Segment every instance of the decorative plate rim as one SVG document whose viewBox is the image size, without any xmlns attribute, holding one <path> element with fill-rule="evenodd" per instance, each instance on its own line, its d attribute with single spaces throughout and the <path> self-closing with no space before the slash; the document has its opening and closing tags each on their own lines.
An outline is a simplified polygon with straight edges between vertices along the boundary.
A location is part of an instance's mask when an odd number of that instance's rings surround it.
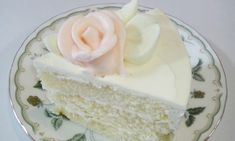
<svg viewBox="0 0 235 141">
<path fill-rule="evenodd" d="M 94 7 L 108 7 L 108 6 L 112 7 L 116 7 L 120 8 L 123 4 L 124 3 L 104 3 L 100 4 L 92 4 L 84 6 L 77 7 L 60 13 L 53 16 L 43 22 L 36 27 L 33 31 L 28 34 L 20 46 L 17 50 L 12 61 L 11 67 L 9 73 L 9 77 L 8 81 L 9 81 L 8 85 L 9 99 L 12 110 L 15 117 L 18 123 L 19 123 L 23 130 L 26 134 L 31 140 L 35 140 L 26 129 L 25 124 L 24 126 L 22 122 L 19 118 L 16 113 L 16 109 L 13 103 L 13 98 L 11 94 L 12 93 L 11 86 L 11 77 L 13 70 L 13 66 L 17 58 L 18 60 L 19 58 L 18 53 L 21 51 L 23 46 L 32 34 L 34 34 L 37 30 L 45 28 L 45 27 L 42 26 L 45 25 L 50 22 L 52 24 L 54 19 L 55 19 L 59 16 L 70 13 L 70 12 L 75 11 L 81 11 L 84 9 L 86 9 Z M 203 43 L 205 42 L 207 43 L 217 59 L 218 59 L 218 64 L 220 65 L 221 69 L 221 71 L 220 72 L 218 68 L 215 69 L 221 73 L 223 73 L 224 77 L 224 83 L 225 95 L 223 107 L 221 110 L 221 114 L 218 119 L 215 123 L 214 127 L 212 127 L 213 125 L 213 121 L 212 123 L 208 128 L 207 130 L 201 133 L 201 135 L 211 129 L 212 129 L 205 139 L 202 140 L 207 141 L 213 134 L 220 124 L 224 115 L 228 97 L 228 90 L 226 73 L 221 60 L 217 54 L 217 52 L 212 47 L 209 41 L 196 30 L 191 26 L 185 23 L 185 22 L 178 18 L 170 14 L 166 13 L 168 16 L 180 22 L 185 25 L 186 25 L 186 28 L 189 29 L 197 34 L 198 34 L 199 40 L 204 40 Z M 144 9 L 148 10 L 150 9 L 154 9 L 154 8 L 146 6 L 141 5 L 138 7 Z M 214 120 L 215 116 L 219 113 L 216 113 L 213 118 Z M 207 48 L 206 50 L 210 53 L 211 53 Z M 215 63 L 213 64 L 217 67 Z M 179 25 L 182 26 L 184 26 L 183 25 Z M 212 57 L 214 56 L 212 55 L 211 55 Z M 36 35 L 38 34 L 37 32 Z M 200 137 L 199 135 L 199 137 L 198 140 Z"/>
</svg>

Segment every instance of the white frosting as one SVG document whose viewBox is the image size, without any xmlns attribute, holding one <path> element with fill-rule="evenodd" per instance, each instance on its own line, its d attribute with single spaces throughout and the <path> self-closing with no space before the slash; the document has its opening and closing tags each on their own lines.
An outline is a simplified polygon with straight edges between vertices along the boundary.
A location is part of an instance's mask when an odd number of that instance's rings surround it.
<svg viewBox="0 0 235 141">
<path fill-rule="evenodd" d="M 113 36 L 121 42 L 116 45 L 111 45 L 113 48 L 121 46 L 120 50 L 114 50 L 101 60 L 97 61 L 93 63 L 91 69 L 98 69 L 97 73 L 92 73 L 86 66 L 86 59 L 88 59 L 88 62 L 100 56 L 99 52 L 92 56 L 89 51 L 81 52 L 82 48 L 77 52 L 75 59 L 80 61 L 84 61 L 85 63 L 79 63 L 70 60 L 75 56 L 71 56 L 71 50 L 73 55 L 73 50 L 67 49 L 68 45 L 72 48 L 74 43 L 78 46 L 84 47 L 77 39 L 77 33 L 80 33 L 81 24 L 74 26 L 70 25 L 80 16 L 71 18 L 62 26 L 64 30 L 60 30 L 58 38 L 58 42 L 60 53 L 55 52 L 56 45 L 52 44 L 53 38 L 47 38 L 44 42 L 49 43 L 45 46 L 55 46 L 49 49 L 52 52 L 35 59 L 33 64 L 38 73 L 39 77 L 45 75 L 45 78 L 50 78 L 48 74 L 55 74 L 50 77 L 59 79 L 52 79 L 56 89 L 50 89 L 49 82 L 46 86 L 46 80 L 42 80 L 43 86 L 49 91 L 57 93 L 56 90 L 60 88 L 60 93 L 65 100 L 61 103 L 55 99 L 56 104 L 64 106 L 67 111 L 84 117 L 87 115 L 81 110 L 84 105 L 94 102 L 101 106 L 106 105 L 107 110 L 114 110 L 114 117 L 116 113 L 115 110 L 121 111 L 122 114 L 126 112 L 136 116 L 147 121 L 153 117 L 159 120 L 159 124 L 169 123 L 169 128 L 164 126 L 157 126 L 158 131 L 165 134 L 176 130 L 185 111 L 190 93 L 191 77 L 191 68 L 187 52 L 175 27 L 165 14 L 158 10 L 153 10 L 144 14 L 138 14 L 133 18 L 137 9 L 137 0 L 132 0 L 132 2 L 123 8 L 125 9 L 117 12 L 126 25 L 125 31 L 119 30 L 123 23 L 118 23 L 116 32 L 121 36 Z M 70 87 L 73 83 L 59 85 L 57 81 L 61 78 L 71 80 L 76 80 L 82 83 L 92 84 L 98 88 L 109 87 L 114 91 L 119 90 L 113 93 L 119 96 L 123 94 L 134 97 L 131 101 L 125 97 L 120 98 L 121 102 L 117 101 L 117 106 L 115 106 L 115 100 L 108 99 L 110 93 L 101 96 L 102 99 L 107 98 L 108 102 L 97 99 L 90 99 L 88 95 L 80 96 L 88 102 L 76 106 L 77 101 L 67 102 L 72 97 L 65 98 L 66 94 L 83 90 L 81 87 L 76 88 L 78 84 L 74 83 L 74 87 Z M 92 49 L 97 49 L 99 38 L 98 30 L 91 27 L 86 28 L 85 32 L 81 32 L 81 36 Z M 127 105 L 118 105 L 125 100 L 128 104 L 132 102 L 143 102 L 143 98 L 148 100 L 143 104 L 142 108 L 146 106 L 149 110 L 154 105 L 151 101 L 155 102 L 159 105 L 160 109 L 154 109 L 146 114 L 147 110 L 139 111 Z M 110 70 L 118 69 L 121 73 L 124 67 L 126 74 L 120 73 L 114 73 Z M 114 32 L 109 23 L 107 28 L 110 33 L 109 38 Z M 109 17 L 111 13 L 99 13 L 100 19 L 103 19 L 104 14 Z M 99 90 L 95 88 L 94 92 L 88 91 L 92 94 L 98 95 Z M 123 45 L 125 48 L 125 61 L 123 65 Z M 117 16 L 111 14 L 112 20 L 116 21 Z M 113 118 L 103 118 L 102 120 L 112 121 Z M 168 117 L 160 119 L 162 113 Z M 101 50 L 101 53 L 110 52 L 109 50 Z M 74 32 L 71 37 L 70 32 L 71 27 Z M 94 109 L 91 107 L 89 114 L 92 114 Z M 53 94 L 48 96 L 49 99 L 53 99 Z M 101 91 L 102 94 L 106 94 L 106 92 Z M 123 44 L 126 38 L 126 45 Z M 119 69 L 115 66 L 122 66 Z M 101 48 L 106 46 L 101 44 Z M 114 60 L 109 60 L 111 56 Z M 85 89 L 90 91 L 90 87 Z M 129 11 L 127 15 L 125 11 Z M 147 114 L 153 113 L 157 115 Z M 63 31 L 69 34 L 64 34 Z M 118 42 L 115 39 L 114 43 Z M 64 81 L 67 82 L 74 82 L 72 81 Z"/>
<path fill-rule="evenodd" d="M 67 60 L 63 57 L 54 53 L 49 53 L 41 57 L 35 59 L 33 63 L 39 75 L 45 72 L 58 74 L 57 76 L 62 78 L 81 81 L 85 83 L 89 83 L 99 88 L 108 86 L 114 90 L 138 96 L 149 97 L 154 100 L 158 100 L 165 108 L 164 112 L 168 114 L 168 120 L 163 122 L 169 122 L 169 128 L 174 131 L 178 126 L 186 108 L 186 107 L 190 93 L 191 77 L 191 68 L 187 52 L 175 27 L 171 21 L 159 10 L 153 10 L 146 14 L 153 16 L 158 23 L 161 29 L 156 48 L 152 52 L 151 56 L 144 64 L 134 64 L 126 62 L 125 61 L 126 75 L 120 75 L 116 74 L 110 75 L 106 75 L 103 77 L 93 75 L 86 69 Z M 137 115 L 148 120 L 148 116 L 142 115 Z M 68 111 L 73 109 L 73 105 L 70 105 Z"/>
<path fill-rule="evenodd" d="M 139 65 L 125 63 L 125 66 L 127 73 L 125 76 L 117 75 L 107 75 L 103 77 L 96 77 L 90 74 L 84 69 L 78 65 L 75 65 L 64 59 L 63 57 L 49 53 L 49 54 L 35 60 L 34 64 L 38 71 L 43 71 L 57 73 L 62 75 L 67 78 L 72 79 L 78 80 L 90 83 L 98 87 L 109 86 L 115 89 L 121 89 L 125 88 L 133 92 L 137 95 L 141 95 L 148 96 L 159 99 L 172 105 L 177 106 L 181 109 L 185 109 L 187 104 L 190 91 L 191 81 L 191 69 L 187 52 L 175 27 L 171 21 L 160 10 L 154 10 L 147 13 L 155 17 L 161 27 L 161 31 L 157 46 L 153 54 L 151 59 L 149 59 L 147 63 Z"/>
</svg>

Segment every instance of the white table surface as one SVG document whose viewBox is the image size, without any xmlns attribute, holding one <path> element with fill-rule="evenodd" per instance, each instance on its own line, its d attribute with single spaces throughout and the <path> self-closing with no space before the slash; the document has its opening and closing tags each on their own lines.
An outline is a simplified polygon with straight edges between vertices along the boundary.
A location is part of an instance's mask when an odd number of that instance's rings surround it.
<svg viewBox="0 0 235 141">
<path fill-rule="evenodd" d="M 14 55 L 26 37 L 37 27 L 46 20 L 55 15 L 74 8 L 92 4 L 109 3 L 124 3 L 129 0 L 50 0 L 0 0 L 0 141 L 31 141 L 24 132 L 16 120 L 11 109 L 9 101 L 8 84 L 9 71 Z M 211 44 L 213 48 L 217 53 L 223 64 L 227 77 L 229 93 L 225 114 L 220 125 L 209 141 L 230 141 L 235 140 L 235 62 L 235 0 L 156 0 L 140 0 L 141 5 L 152 7 L 157 7 L 172 15 L 177 17 L 186 23 L 190 25 L 205 37 Z"/>
</svg>

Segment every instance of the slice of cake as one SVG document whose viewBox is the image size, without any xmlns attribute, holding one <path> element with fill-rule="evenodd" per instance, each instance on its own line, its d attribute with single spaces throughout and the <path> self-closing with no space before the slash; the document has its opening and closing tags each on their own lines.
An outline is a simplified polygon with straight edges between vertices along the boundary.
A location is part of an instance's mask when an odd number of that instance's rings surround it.
<svg viewBox="0 0 235 141">
<path fill-rule="evenodd" d="M 56 35 L 50 35 L 44 39 L 45 44 L 50 52 L 40 57 L 35 59 L 33 63 L 48 98 L 55 106 L 55 111 L 64 113 L 68 118 L 113 140 L 126 141 L 169 141 L 173 140 L 174 132 L 177 128 L 186 108 L 190 92 L 191 76 L 191 69 L 186 49 L 175 26 L 171 21 L 164 13 L 157 9 L 144 13 L 137 13 L 137 1 L 133 0 L 118 11 L 99 11 L 91 13 L 85 16 L 74 16 L 67 19 L 61 27 Z"/>
</svg>

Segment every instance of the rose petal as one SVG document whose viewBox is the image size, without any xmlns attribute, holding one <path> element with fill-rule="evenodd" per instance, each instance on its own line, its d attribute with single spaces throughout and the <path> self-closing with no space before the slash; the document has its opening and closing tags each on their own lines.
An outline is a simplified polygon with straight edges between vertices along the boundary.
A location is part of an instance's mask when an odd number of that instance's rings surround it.
<svg viewBox="0 0 235 141">
<path fill-rule="evenodd" d="M 124 25 L 116 14 L 109 12 L 105 11 L 103 12 L 107 15 L 114 21 L 115 25 L 115 32 L 117 36 L 118 40 L 118 41 L 114 48 L 113 48 L 108 52 L 99 58 L 93 61 L 88 63 L 87 65 L 91 71 L 95 74 L 103 75 L 109 74 L 117 73 L 119 74 L 123 74 L 125 73 L 124 66 L 123 53 L 125 40 L 126 38 L 126 34 L 125 30 Z"/>
<path fill-rule="evenodd" d="M 58 37 L 56 38 L 58 38 L 57 42 L 58 44 L 58 48 L 62 55 L 69 60 L 73 61 L 71 60 L 73 60 L 71 53 L 71 50 L 74 48 L 76 48 L 76 46 L 73 41 L 71 33 L 72 27 L 75 21 L 81 18 L 80 16 L 74 16 L 70 18 L 66 21 L 64 23 L 60 29 L 58 33 Z"/>
<path fill-rule="evenodd" d="M 77 46 L 79 48 L 85 52 L 91 54 L 86 56 L 92 56 L 90 57 L 86 57 L 84 58 L 84 53 L 82 53 L 83 55 L 79 57 L 80 53 L 77 53 L 76 55 L 76 59 L 79 61 L 84 62 L 88 62 L 93 60 L 101 56 L 106 53 L 114 47 L 117 41 L 117 38 L 115 34 L 114 33 L 114 24 L 112 20 L 110 17 L 102 12 L 97 12 L 89 14 L 87 16 L 81 19 L 74 24 L 72 30 L 72 35 L 73 39 Z M 86 30 L 90 26 L 95 27 L 98 25 L 97 24 L 101 26 L 98 29 L 103 33 L 103 37 L 98 48 L 97 49 L 92 51 L 90 46 L 89 46 L 82 41 L 82 35 Z"/>
<path fill-rule="evenodd" d="M 91 13 L 84 17 L 75 18 L 75 17 L 71 18 L 63 24 L 59 32 L 58 38 L 58 42 L 59 48 L 63 56 L 70 60 L 75 64 L 81 65 L 89 70 L 95 74 L 100 75 L 104 75 L 116 73 L 124 73 L 123 54 L 123 49 L 126 36 L 124 25 L 117 15 L 113 12 L 101 11 L 99 12 Z"/>
<path fill-rule="evenodd" d="M 82 37 L 87 44 L 93 49 L 97 49 L 99 47 L 101 38 L 100 37 L 99 32 L 93 27 L 88 27 L 82 35 Z"/>
</svg>

